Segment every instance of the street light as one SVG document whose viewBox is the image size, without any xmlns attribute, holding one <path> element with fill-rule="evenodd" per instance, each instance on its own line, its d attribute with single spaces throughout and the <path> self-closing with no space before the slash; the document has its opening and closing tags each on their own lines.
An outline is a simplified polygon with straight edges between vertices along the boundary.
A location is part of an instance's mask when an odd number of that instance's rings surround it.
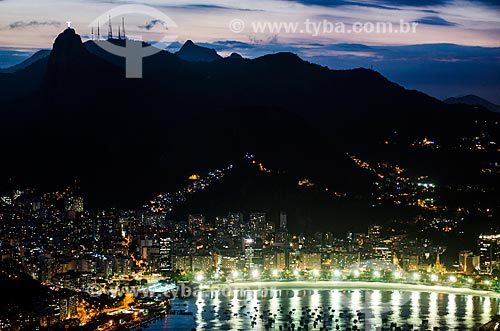
<svg viewBox="0 0 500 331">
<path fill-rule="evenodd" d="M 253 269 L 255 270 L 252 270 L 252 277 L 254 278 L 258 278 L 259 276 L 259 271 L 257 269 Z"/>
<path fill-rule="evenodd" d="M 359 277 L 360 275 L 360 271 L 356 269 L 353 271 L 354 278 L 355 277 Z"/>
<path fill-rule="evenodd" d="M 202 282 L 204 278 L 203 274 L 202 273 L 198 273 L 196 276 L 196 280 L 199 282 Z"/>
<path fill-rule="evenodd" d="M 439 277 L 435 274 L 432 274 L 430 277 L 431 281 L 435 282 L 438 281 Z"/>
<path fill-rule="evenodd" d="M 277 277 L 279 275 L 278 270 L 274 269 L 272 272 L 272 276 L 275 277 Z"/>
<path fill-rule="evenodd" d="M 334 276 L 338 278 L 339 276 L 340 278 L 341 274 L 340 270 L 336 269 L 333 271 Z"/>
<path fill-rule="evenodd" d="M 314 277 L 318 277 L 320 274 L 319 270 L 315 270 L 317 269 L 313 270 L 313 275 Z"/>
<path fill-rule="evenodd" d="M 394 278 L 398 279 L 401 278 L 401 273 L 399 271 L 395 271 L 393 274 Z"/>
<path fill-rule="evenodd" d="M 419 280 L 420 278 L 420 274 L 416 272 L 414 273 L 413 274 L 413 279 L 415 280 Z"/>
<path fill-rule="evenodd" d="M 453 283 L 457 281 L 457 277 L 453 275 L 449 277 L 449 281 Z"/>
<path fill-rule="evenodd" d="M 373 273 L 373 277 L 376 278 L 380 278 L 381 275 L 380 271 L 374 271 Z"/>
<path fill-rule="evenodd" d="M 234 270 L 232 273 L 233 278 L 237 278 L 239 275 L 238 271 Z"/>
</svg>

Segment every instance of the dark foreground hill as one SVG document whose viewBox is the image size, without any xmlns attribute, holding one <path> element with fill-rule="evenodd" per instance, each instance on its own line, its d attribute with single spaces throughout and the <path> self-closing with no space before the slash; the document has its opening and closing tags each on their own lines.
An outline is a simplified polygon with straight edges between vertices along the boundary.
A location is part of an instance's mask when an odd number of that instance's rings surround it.
<svg viewBox="0 0 500 331">
<path fill-rule="evenodd" d="M 55 188 L 70 182 L 76 177 L 80 179 L 90 206 L 139 206 L 154 193 L 178 186 L 180 179 L 193 172 L 233 162 L 249 152 L 254 153 L 273 167 L 316 179 L 337 190 L 355 195 L 367 195 L 371 180 L 346 156 L 346 152 L 364 152 L 378 155 L 379 145 L 390 138 L 405 146 L 424 136 L 431 136 L 445 143 L 473 134 L 476 129 L 469 124 L 475 121 L 496 121 L 497 115 L 463 105 L 448 105 L 417 91 L 407 90 L 372 70 L 362 69 L 337 71 L 306 62 L 291 53 L 270 54 L 256 59 L 246 59 L 236 56 L 205 62 L 190 62 L 164 51 L 144 59 L 144 79 L 124 79 L 124 59 L 105 53 L 92 42 L 83 43 L 74 30 L 68 29 L 58 37 L 50 55 L 13 74 L 0 74 L 0 128 L 3 144 L 1 156 L 3 182 L 43 188 Z M 241 196 L 241 205 L 260 194 L 255 190 Z M 265 184 L 265 190 L 272 193 L 273 185 Z M 411 161 L 414 154 L 408 153 L 407 161 Z M 301 198 L 295 198 L 299 209 Z"/>
</svg>

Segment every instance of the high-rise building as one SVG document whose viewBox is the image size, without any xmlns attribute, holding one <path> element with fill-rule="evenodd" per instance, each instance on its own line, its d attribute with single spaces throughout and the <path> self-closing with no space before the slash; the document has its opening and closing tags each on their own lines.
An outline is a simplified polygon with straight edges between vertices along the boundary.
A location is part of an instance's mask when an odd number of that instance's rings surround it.
<svg viewBox="0 0 500 331">
<path fill-rule="evenodd" d="M 389 247 L 381 245 L 378 245 L 373 247 L 372 258 L 378 260 L 384 261 L 388 263 L 392 263 L 393 262 L 393 258 L 391 249 Z"/>
<path fill-rule="evenodd" d="M 160 263 L 160 270 L 163 271 L 172 271 L 173 269 L 172 258 L 172 238 L 168 237 L 163 237 L 161 238 L 160 239 L 159 245 Z"/>
<path fill-rule="evenodd" d="M 188 230 L 191 234 L 195 236 L 200 234 L 202 230 L 205 220 L 204 216 L 200 214 L 195 214 L 197 215 L 189 215 L 188 218 Z"/>
<path fill-rule="evenodd" d="M 247 233 L 251 235 L 255 235 L 262 238 L 266 231 L 266 214 L 257 212 L 255 213 L 251 213 L 249 219 L 249 221 L 247 225 Z"/>
<path fill-rule="evenodd" d="M 238 213 L 229 213 L 228 217 L 227 218 L 227 232 L 233 236 L 237 236 L 242 235 L 244 234 L 246 229 L 242 213 L 236 212 Z"/>
<path fill-rule="evenodd" d="M 281 252 L 276 254 L 276 266 L 279 271 L 286 270 L 289 268 L 289 258 L 287 253 L 285 252 Z"/>
<path fill-rule="evenodd" d="M 211 270 L 216 264 L 213 256 L 207 254 L 205 255 L 193 255 L 192 258 L 192 271 L 200 271 L 207 272 Z"/>
<path fill-rule="evenodd" d="M 329 232 L 325 232 L 323 236 L 323 246 L 330 247 L 332 247 L 334 243 L 335 238 L 333 234 L 334 233 Z"/>
<path fill-rule="evenodd" d="M 174 270 L 189 271 L 191 271 L 192 267 L 191 255 L 175 255 L 173 256 L 172 257 L 172 265 Z"/>
<path fill-rule="evenodd" d="M 381 235 L 382 229 L 382 227 L 378 225 L 370 225 L 368 228 L 368 238 L 372 241 L 379 239 Z"/>
<path fill-rule="evenodd" d="M 481 266 L 481 270 L 485 272 L 491 273 L 494 267 L 496 267 L 500 260 L 500 234 L 480 234 L 478 241 L 478 254 L 480 258 Z"/>
<path fill-rule="evenodd" d="M 287 230 L 287 214 L 283 211 L 281 212 L 280 213 L 280 231 L 286 232 Z"/>
<path fill-rule="evenodd" d="M 244 254 L 245 263 L 245 267 L 248 269 L 253 269 L 254 265 L 253 260 L 254 256 L 254 252 L 255 240 L 250 238 L 244 238 L 246 239 L 242 239 L 242 246 Z"/>
<path fill-rule="evenodd" d="M 263 254 L 263 261 L 264 270 L 272 270 L 277 269 L 277 254 L 273 253 Z"/>
<path fill-rule="evenodd" d="M 320 270 L 321 268 L 321 254 L 319 253 L 302 253 L 300 259 L 300 269 L 305 270 Z"/>
</svg>

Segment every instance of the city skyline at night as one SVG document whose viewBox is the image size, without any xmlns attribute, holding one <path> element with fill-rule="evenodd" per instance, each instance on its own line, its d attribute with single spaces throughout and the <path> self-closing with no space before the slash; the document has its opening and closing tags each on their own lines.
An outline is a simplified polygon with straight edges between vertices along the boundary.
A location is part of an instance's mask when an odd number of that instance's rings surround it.
<svg viewBox="0 0 500 331">
<path fill-rule="evenodd" d="M 490 331 L 500 329 L 500 87 L 499 3 L 493 0 L 422 0 L 338 0 L 174 1 L 150 0 L 146 1 L 0 0 L 0 294 L 0 330 L 11 331 L 190 331 L 233 330 L 328 331 Z"/>
</svg>

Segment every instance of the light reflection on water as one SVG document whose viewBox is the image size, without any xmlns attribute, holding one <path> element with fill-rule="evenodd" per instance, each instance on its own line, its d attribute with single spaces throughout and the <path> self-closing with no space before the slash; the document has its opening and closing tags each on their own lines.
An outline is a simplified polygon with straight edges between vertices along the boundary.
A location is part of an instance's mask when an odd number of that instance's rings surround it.
<svg viewBox="0 0 500 331">
<path fill-rule="evenodd" d="M 295 323 L 296 329 L 308 314 L 306 309 L 310 309 L 309 330 L 316 330 L 322 325 L 333 331 L 337 325 L 343 330 L 354 325 L 355 319 L 359 328 L 367 330 L 376 330 L 382 326 L 389 327 L 392 322 L 400 326 L 413 325 L 413 329 L 419 328 L 424 321 L 429 321 L 425 329 L 438 327 L 442 330 L 473 330 L 490 320 L 492 316 L 499 314 L 499 299 L 486 297 L 411 291 L 351 290 L 307 290 L 275 289 L 266 294 L 260 290 L 218 291 L 209 291 L 201 292 L 194 298 L 174 300 L 173 310 L 187 309 L 194 315 L 170 315 L 151 324 L 147 330 L 170 330 L 189 331 L 193 329 L 200 330 L 264 330 L 269 317 L 276 315 L 276 322 L 271 330 L 278 330 L 281 325 L 285 331 L 285 323 Z M 318 322 L 316 329 L 313 323 L 319 313 L 325 322 Z M 359 319 L 358 313 L 365 313 L 364 318 Z"/>
</svg>

